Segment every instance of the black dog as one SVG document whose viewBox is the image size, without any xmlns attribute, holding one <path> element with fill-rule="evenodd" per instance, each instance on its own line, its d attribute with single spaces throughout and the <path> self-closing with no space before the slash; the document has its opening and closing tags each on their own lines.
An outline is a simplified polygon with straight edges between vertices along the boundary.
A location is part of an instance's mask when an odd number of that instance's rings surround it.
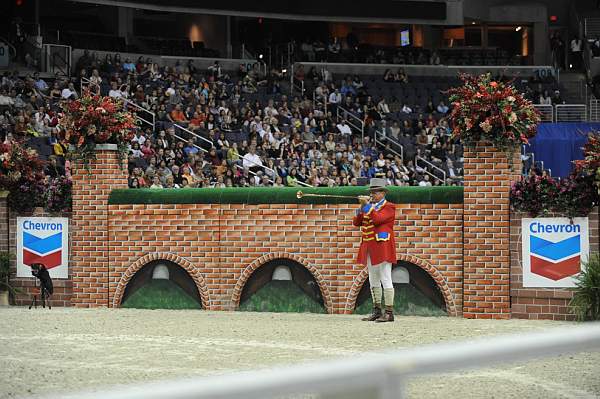
<svg viewBox="0 0 600 399">
<path fill-rule="evenodd" d="M 42 307 L 46 308 L 45 307 L 46 300 L 48 300 L 48 306 L 51 310 L 51 306 L 49 302 L 50 297 L 53 293 L 53 284 L 49 273 L 43 264 L 39 263 L 35 263 L 31 265 L 31 271 L 32 275 L 36 277 L 40 282 L 40 298 Z M 30 310 L 34 305 L 37 309 L 36 294 L 33 297 L 32 303 L 29 307 Z"/>
</svg>

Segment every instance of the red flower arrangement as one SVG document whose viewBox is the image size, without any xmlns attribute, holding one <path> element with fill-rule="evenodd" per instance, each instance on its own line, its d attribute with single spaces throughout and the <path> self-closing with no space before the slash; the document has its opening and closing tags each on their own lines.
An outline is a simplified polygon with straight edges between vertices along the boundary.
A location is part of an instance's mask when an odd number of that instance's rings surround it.
<svg viewBox="0 0 600 399">
<path fill-rule="evenodd" d="M 600 191 L 600 132 L 591 132 L 588 136 L 588 142 L 583 146 L 584 159 L 574 161 L 575 169 L 580 173 L 595 177 L 595 183 Z"/>
<path fill-rule="evenodd" d="M 492 80 L 491 75 L 487 74 L 476 76 L 462 74 L 460 77 L 463 82 L 462 86 L 448 90 L 452 107 L 452 111 L 449 118 L 451 123 L 453 137 L 459 138 L 467 145 L 472 145 L 481 140 L 491 141 L 497 148 L 506 149 L 519 144 L 527 144 L 530 138 L 534 136 L 540 120 L 539 113 L 530 101 L 525 99 L 512 85 Z"/>
<path fill-rule="evenodd" d="M 27 212 L 38 206 L 43 206 L 43 194 L 45 189 L 44 162 L 38 158 L 37 154 L 34 150 L 27 148 L 19 141 L 15 141 L 8 143 L 0 144 L 0 189 L 8 191 L 8 203 L 11 209 L 21 212 Z"/>
<path fill-rule="evenodd" d="M 77 100 L 69 102 L 64 106 L 62 115 L 59 121 L 62 137 L 70 144 L 74 146 L 76 158 L 82 159 L 85 165 L 89 165 L 89 160 L 95 158 L 95 144 L 108 143 L 117 144 L 119 151 L 119 158 L 123 161 L 126 157 L 128 144 L 134 136 L 136 125 L 134 115 L 125 109 L 122 100 L 114 98 L 88 94 Z"/>
</svg>

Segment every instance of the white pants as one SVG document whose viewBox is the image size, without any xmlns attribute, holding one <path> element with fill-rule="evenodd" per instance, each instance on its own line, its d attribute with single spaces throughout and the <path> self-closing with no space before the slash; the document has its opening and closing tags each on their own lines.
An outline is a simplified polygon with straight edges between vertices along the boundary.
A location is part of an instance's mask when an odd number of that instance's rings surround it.
<svg viewBox="0 0 600 399">
<path fill-rule="evenodd" d="M 377 287 L 381 286 L 385 289 L 393 288 L 392 278 L 391 274 L 392 266 L 392 262 L 383 262 L 372 266 L 370 256 L 371 255 L 367 254 L 367 264 L 369 276 L 369 282 L 371 287 Z"/>
</svg>

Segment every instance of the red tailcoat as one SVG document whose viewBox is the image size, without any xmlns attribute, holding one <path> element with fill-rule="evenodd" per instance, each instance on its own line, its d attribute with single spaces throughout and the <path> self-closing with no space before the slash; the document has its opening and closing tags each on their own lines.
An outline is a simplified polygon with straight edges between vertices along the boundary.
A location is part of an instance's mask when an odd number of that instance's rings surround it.
<svg viewBox="0 0 600 399">
<path fill-rule="evenodd" d="M 395 220 L 395 204 L 385 201 L 379 206 L 372 206 L 370 210 L 366 213 L 362 211 L 352 219 L 354 226 L 360 227 L 362 232 L 361 243 L 357 259 L 357 263 L 367 266 L 367 254 L 369 254 L 372 266 L 384 262 L 397 263 L 396 250 L 393 228 Z"/>
</svg>

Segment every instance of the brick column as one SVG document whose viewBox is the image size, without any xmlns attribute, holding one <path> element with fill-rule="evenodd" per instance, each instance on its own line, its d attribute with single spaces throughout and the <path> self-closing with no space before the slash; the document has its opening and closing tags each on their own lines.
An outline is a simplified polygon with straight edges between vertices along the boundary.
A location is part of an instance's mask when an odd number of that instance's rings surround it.
<svg viewBox="0 0 600 399">
<path fill-rule="evenodd" d="M 464 240 L 463 248 L 464 264 L 463 292 L 464 296 L 463 314 L 465 318 L 489 318 L 506 319 L 510 317 L 510 200 L 509 196 L 511 183 L 520 177 L 521 163 L 518 151 L 510 152 L 497 151 L 490 143 L 478 143 L 474 148 L 465 148 L 464 159 Z"/>
<path fill-rule="evenodd" d="M 9 214 L 7 198 L 8 194 L 8 191 L 0 191 L 0 251 L 9 251 Z"/>
<path fill-rule="evenodd" d="M 108 196 L 113 189 L 127 187 L 127 167 L 125 161 L 121 169 L 115 144 L 97 145 L 96 151 L 97 159 L 90 163 L 90 173 L 86 170 L 82 164 L 77 163 L 72 174 L 73 182 L 73 208 L 71 226 L 70 266 L 73 283 L 73 296 L 71 301 L 73 306 L 82 307 L 89 307 L 108 306 L 110 302 L 108 295 L 108 281 L 109 271 L 108 252 L 109 242 L 108 219 Z"/>
</svg>

